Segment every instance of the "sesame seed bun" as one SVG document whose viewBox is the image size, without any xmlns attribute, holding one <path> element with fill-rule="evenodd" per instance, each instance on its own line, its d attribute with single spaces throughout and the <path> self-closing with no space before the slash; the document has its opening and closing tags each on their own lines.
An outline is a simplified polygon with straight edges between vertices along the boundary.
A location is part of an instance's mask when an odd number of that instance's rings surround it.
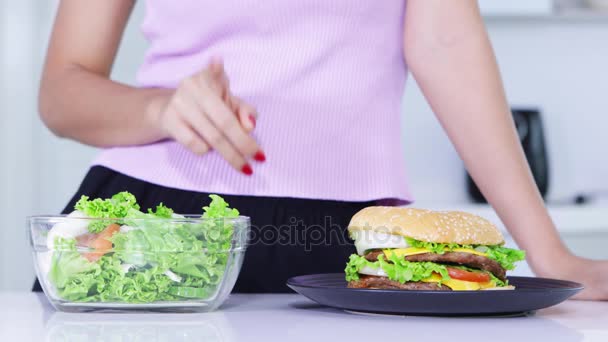
<svg viewBox="0 0 608 342">
<path fill-rule="evenodd" d="M 348 227 L 349 232 L 368 230 L 402 236 L 425 242 L 448 243 L 479 245 L 499 245 L 504 243 L 504 239 L 500 231 L 489 221 L 481 217 L 467 213 L 455 211 L 433 211 L 423 209 L 375 206 L 363 209 L 353 216 Z"/>
</svg>

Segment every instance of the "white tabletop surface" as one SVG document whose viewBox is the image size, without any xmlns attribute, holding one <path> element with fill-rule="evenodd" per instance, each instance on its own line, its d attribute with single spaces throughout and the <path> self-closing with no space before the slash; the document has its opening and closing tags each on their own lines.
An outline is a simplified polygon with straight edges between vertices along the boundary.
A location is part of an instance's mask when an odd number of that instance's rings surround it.
<svg viewBox="0 0 608 342">
<path fill-rule="evenodd" d="M 69 314 L 54 311 L 43 295 L 28 293 L 0 293 L 0 341 L 22 342 L 33 341 L 143 341 L 147 342 L 168 341 L 297 341 L 315 342 L 320 341 L 344 342 L 363 341 L 369 342 L 410 341 L 482 341 L 489 342 L 504 341 L 515 342 L 526 341 L 549 342 L 592 341 L 603 342 L 608 341 L 608 302 L 587 302 L 569 301 L 526 317 L 504 318 L 444 318 L 358 315 L 319 306 L 300 295 L 232 295 L 220 311 L 203 314 L 111 314 L 103 313 Z"/>
</svg>

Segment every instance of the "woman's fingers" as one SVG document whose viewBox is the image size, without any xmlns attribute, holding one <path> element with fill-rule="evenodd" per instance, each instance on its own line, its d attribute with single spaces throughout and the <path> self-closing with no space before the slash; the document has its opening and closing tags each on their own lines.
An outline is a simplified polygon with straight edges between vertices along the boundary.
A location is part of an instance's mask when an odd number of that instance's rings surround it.
<svg viewBox="0 0 608 342">
<path fill-rule="evenodd" d="M 248 162 L 248 158 L 259 160 L 258 152 L 260 148 L 252 137 L 244 131 L 234 114 L 218 96 L 216 92 L 210 91 L 209 86 L 205 84 L 189 83 L 183 87 L 185 96 L 177 100 L 176 106 L 184 118 L 205 141 L 236 169 L 246 174 L 252 174 L 251 167 Z"/>
<path fill-rule="evenodd" d="M 199 115 L 200 112 L 190 111 L 185 115 L 194 128 L 203 139 L 229 163 L 235 169 L 249 175 L 253 172 L 247 160 L 230 142 L 225 136 L 209 119 L 206 115 Z"/>
<path fill-rule="evenodd" d="M 189 124 L 181 118 L 182 117 L 175 112 L 171 113 L 167 113 L 171 118 L 166 124 L 166 129 L 173 138 L 179 143 L 187 148 L 192 152 L 198 155 L 202 155 L 208 152 L 210 149 L 209 145 L 205 142 Z"/>
<path fill-rule="evenodd" d="M 211 85 L 214 90 L 217 91 L 221 98 L 226 102 L 230 97 L 230 87 L 229 80 L 226 74 L 224 68 L 222 59 L 213 58 L 208 67 L 208 72 L 202 72 L 199 76 L 203 79 L 200 81 L 206 82 Z"/>
<path fill-rule="evenodd" d="M 257 112 L 254 107 L 247 104 L 243 101 L 237 97 L 231 96 L 229 100 L 229 104 L 231 109 L 233 113 L 236 113 L 238 120 L 245 131 L 245 132 L 250 133 L 255 129 L 257 122 Z M 266 154 L 260 149 L 254 154 L 253 159 L 259 162 L 266 162 Z"/>
<path fill-rule="evenodd" d="M 213 76 L 218 76 L 225 75 L 224 66 L 223 60 L 221 58 L 217 57 L 212 57 L 210 61 L 207 69 L 211 72 Z"/>
<path fill-rule="evenodd" d="M 200 87 L 199 96 L 193 96 L 199 107 L 200 111 L 206 115 L 211 123 L 224 135 L 237 150 L 242 155 L 247 158 L 253 157 L 260 149 L 256 141 L 244 130 L 235 114 L 222 99 L 209 90 L 207 85 L 203 84 Z"/>
<path fill-rule="evenodd" d="M 229 86 L 229 81 L 224 68 L 223 61 L 217 57 L 211 60 L 208 68 L 209 72 L 208 74 L 202 73 L 203 81 L 211 81 L 212 86 L 220 95 L 220 96 L 228 106 L 238 117 L 242 125 L 248 133 L 252 132 L 256 126 L 257 116 L 257 112 L 255 108 L 249 105 L 239 98 L 231 94 Z"/>
<path fill-rule="evenodd" d="M 232 108 L 233 112 L 236 113 L 242 126 L 248 132 L 246 133 L 250 133 L 256 128 L 258 114 L 256 109 L 252 106 L 246 103 L 238 97 L 231 96 L 230 101 Z"/>
<path fill-rule="evenodd" d="M 195 131 L 197 135 L 203 139 L 205 143 L 220 154 L 233 168 L 246 174 L 251 174 L 252 171 L 247 160 L 230 142 L 223 133 L 214 125 L 206 114 L 202 112 L 200 107 L 195 101 L 179 100 L 176 103 L 176 109 L 187 124 Z"/>
</svg>

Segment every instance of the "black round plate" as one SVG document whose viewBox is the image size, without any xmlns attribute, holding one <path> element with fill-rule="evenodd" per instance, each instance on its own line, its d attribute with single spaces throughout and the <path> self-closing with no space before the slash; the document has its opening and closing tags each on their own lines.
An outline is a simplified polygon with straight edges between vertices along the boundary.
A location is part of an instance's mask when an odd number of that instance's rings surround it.
<svg viewBox="0 0 608 342">
<path fill-rule="evenodd" d="M 583 289 L 582 285 L 574 282 L 543 278 L 521 277 L 509 277 L 509 284 L 515 286 L 516 290 L 476 291 L 413 291 L 395 290 L 353 289 L 347 288 L 343 272 L 331 274 L 317 274 L 293 277 L 288 280 L 287 285 L 297 292 L 322 305 L 345 310 L 371 313 L 413 315 L 447 316 L 496 315 L 505 315 L 520 314 L 546 308 L 562 302 Z"/>
</svg>

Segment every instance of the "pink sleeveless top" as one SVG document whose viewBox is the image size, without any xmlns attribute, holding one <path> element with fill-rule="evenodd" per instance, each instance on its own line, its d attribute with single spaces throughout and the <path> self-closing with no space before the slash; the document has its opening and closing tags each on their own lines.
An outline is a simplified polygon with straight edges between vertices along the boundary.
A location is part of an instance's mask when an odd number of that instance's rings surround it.
<svg viewBox="0 0 608 342">
<path fill-rule="evenodd" d="M 198 157 L 175 142 L 168 141 L 142 146 L 104 149 L 94 162 L 135 178 L 167 187 L 211 193 L 356 201 L 390 199 L 405 202 L 411 201 L 403 158 L 401 134 L 401 103 L 407 72 L 402 51 L 402 34 L 405 0 L 306 0 L 296 1 L 274 0 L 146 0 L 147 12 L 142 31 L 151 44 L 138 75 L 139 86 L 174 88 L 183 79 L 205 67 L 214 55 L 223 58 L 233 93 L 255 106 L 260 114 L 254 134 L 267 156 L 267 163 L 252 163 L 254 174 L 249 177 L 232 169 L 215 151 Z"/>
</svg>

